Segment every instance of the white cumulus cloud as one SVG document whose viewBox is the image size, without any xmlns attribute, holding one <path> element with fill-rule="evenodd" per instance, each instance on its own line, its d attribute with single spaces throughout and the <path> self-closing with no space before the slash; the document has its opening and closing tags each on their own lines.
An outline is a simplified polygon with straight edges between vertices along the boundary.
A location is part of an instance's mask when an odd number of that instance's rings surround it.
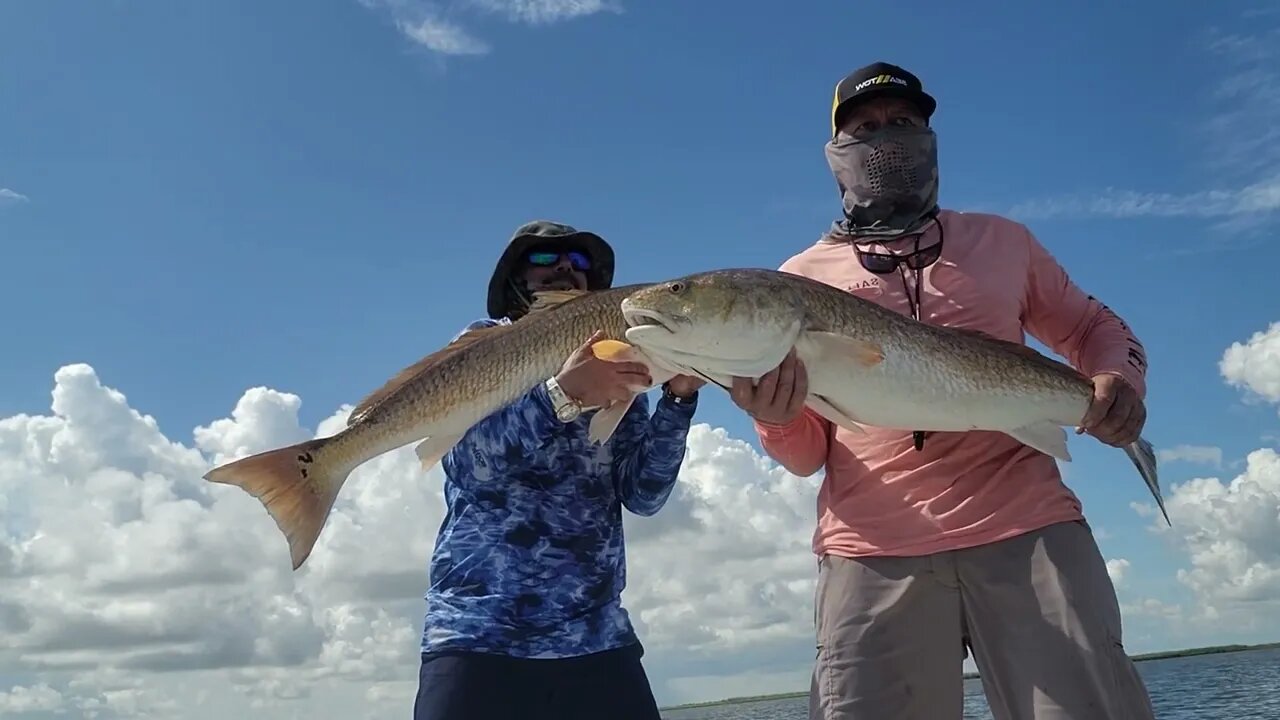
<svg viewBox="0 0 1280 720">
<path fill-rule="evenodd" d="M 382 717 L 408 713 L 416 687 L 417 655 L 427 565 L 442 511 L 439 466 L 424 474 L 408 446 L 359 467 L 348 482 L 312 555 L 300 571 L 291 572 L 285 540 L 258 501 L 237 488 L 207 483 L 201 477 L 213 464 L 339 429 L 351 408 L 340 407 L 313 430 L 299 425 L 300 397 L 267 388 L 253 387 L 228 406 L 229 415 L 195 428 L 188 443 L 166 437 L 156 419 L 130 406 L 125 394 L 104 384 L 89 365 L 75 364 L 57 370 L 49 412 L 0 418 L 0 638 L 0 677 L 25 678 L 0 689 L 0 716 L 13 717 L 49 712 L 117 717 L 219 718 L 228 715 Z M 724 431 L 699 424 L 693 428 L 679 485 L 668 506 L 651 519 L 627 515 L 629 586 L 624 597 L 645 643 L 656 689 L 687 688 L 680 679 L 770 669 L 781 651 L 788 672 L 803 670 L 810 641 L 814 566 L 809 544 L 817 479 L 794 477 Z"/>
<path fill-rule="evenodd" d="M 0 187 L 0 207 L 7 205 L 12 205 L 29 202 L 29 198 L 27 196 L 8 188 Z"/>
<path fill-rule="evenodd" d="M 1113 584 L 1119 585 L 1123 580 L 1125 574 L 1131 564 L 1127 559 L 1121 558 L 1117 558 L 1106 561 L 1106 568 Z"/>
<path fill-rule="evenodd" d="M 488 11 L 505 15 L 511 20 L 533 24 L 547 24 L 591 15 L 602 12 L 621 12 L 621 7 L 619 3 L 602 0 L 468 0 L 473 4 Z"/>
<path fill-rule="evenodd" d="M 1247 341 L 1233 343 L 1223 354 L 1219 364 L 1220 372 L 1229 384 L 1268 401 L 1280 403 L 1280 321 L 1271 323 L 1265 330 L 1256 331 Z"/>
<path fill-rule="evenodd" d="M 1170 623 L 1175 623 L 1183 619 L 1183 611 L 1180 605 L 1167 603 L 1157 598 L 1145 598 L 1131 603 L 1121 603 L 1121 611 L 1123 616 L 1154 618 Z"/>
<path fill-rule="evenodd" d="M 1213 446 L 1187 445 L 1183 444 L 1168 448 L 1164 448 L 1156 450 L 1157 458 L 1160 462 L 1172 462 L 1179 461 L 1191 463 L 1211 465 L 1217 467 L 1222 465 L 1223 455 L 1221 448 Z"/>
<path fill-rule="evenodd" d="M 448 55 L 476 55 L 488 53 L 490 49 L 488 44 L 472 35 L 456 24 L 436 18 L 423 18 L 416 21 L 397 21 L 397 26 L 409 39 L 434 51 Z"/>
<path fill-rule="evenodd" d="M 1185 550 L 1191 566 L 1178 571 L 1178 579 L 1196 593 L 1206 617 L 1217 618 L 1230 614 L 1237 623 L 1265 614 L 1274 616 L 1280 609 L 1280 456 L 1275 449 L 1263 448 L 1249 453 L 1244 472 L 1227 482 L 1215 477 L 1197 478 L 1177 486 L 1167 502 L 1170 514 L 1178 519 L 1174 526 L 1178 544 Z"/>
<path fill-rule="evenodd" d="M 440 55 L 482 55 L 491 52 L 491 45 L 474 34 L 454 18 L 463 11 L 470 10 L 486 15 L 498 16 L 508 21 L 528 25 L 544 25 L 576 19 L 604 12 L 621 12 L 620 4 L 606 0 L 454 0 L 450 2 L 434 2 L 430 0 L 357 0 L 361 5 L 384 14 L 407 39 Z"/>
<path fill-rule="evenodd" d="M 292 573 L 286 543 L 260 503 L 235 487 L 206 483 L 201 476 L 214 464 L 340 429 L 351 407 L 339 407 L 313 429 L 299 425 L 301 397 L 257 386 L 227 404 L 227 415 L 194 428 L 188 441 L 167 437 L 156 419 L 130 406 L 127 395 L 103 383 L 90 366 L 77 363 L 57 370 L 48 412 L 0 418 L 0 638 L 0 716 L 17 718 L 55 716 L 184 718 L 335 716 L 365 718 L 405 715 L 413 703 L 427 564 L 442 513 L 439 467 L 423 474 L 409 446 L 373 459 L 352 474 L 307 565 Z M 647 649 L 647 667 L 660 698 L 671 703 L 723 694 L 801 689 L 811 660 L 814 560 L 809 547 L 818 477 L 796 478 L 726 431 L 699 423 L 692 429 L 679 483 L 667 507 L 650 519 L 625 514 L 629 568 L 625 600 Z M 1226 617 L 1245 627 L 1280 608 L 1280 456 L 1265 448 L 1250 455 L 1244 472 L 1232 481 L 1204 477 L 1176 487 L 1168 498 L 1175 529 L 1157 528 L 1185 549 L 1186 565 L 1177 576 L 1198 600 L 1197 618 Z M 1161 622 L 1187 616 L 1178 604 L 1140 594 L 1123 612 Z M 1113 556 L 1106 568 L 1117 585 L 1131 586 L 1129 559 Z"/>
<path fill-rule="evenodd" d="M 1204 118 L 1195 139 L 1203 148 L 1199 165 L 1205 176 L 1215 178 L 1201 189 L 1185 193 L 1109 188 L 1024 201 L 1009 209 L 1009 214 L 1024 220 L 1091 217 L 1126 218 L 1146 217 L 1214 219 L 1220 228 L 1237 232 L 1264 226 L 1280 217 L 1280 127 L 1272 120 L 1280 114 L 1280 27 L 1274 18 L 1260 16 L 1251 20 L 1252 32 L 1232 35 L 1213 28 L 1207 29 L 1202 48 L 1212 59 L 1215 72 Z"/>
<path fill-rule="evenodd" d="M 1111 188 L 1099 192 L 1026 201 L 1011 208 L 1010 214 L 1027 220 L 1066 217 L 1094 217 L 1133 218 L 1140 217 L 1239 218 L 1247 216 L 1265 216 L 1280 209 L 1280 177 L 1266 179 L 1237 189 L 1216 189 L 1184 194 L 1145 192 Z"/>
<path fill-rule="evenodd" d="M 1190 565 L 1179 569 L 1177 579 L 1194 593 L 1198 604 L 1197 618 L 1214 623 L 1227 623 L 1234 628 L 1255 628 L 1262 617 L 1274 618 L 1280 610 L 1280 453 L 1276 448 L 1262 447 L 1248 453 L 1242 473 L 1233 478 L 1197 477 L 1174 487 L 1166 502 L 1170 515 L 1176 519 L 1172 528 L 1157 527 L 1155 531 L 1169 535 L 1184 552 Z M 1280 403 L 1280 321 L 1242 342 L 1233 343 L 1223 354 L 1219 371 L 1230 385 L 1242 388 L 1265 401 Z M 1154 512 L 1149 505 L 1134 506 L 1141 514 L 1149 516 Z"/>
<path fill-rule="evenodd" d="M 17 686 L 6 692 L 0 692 L 0 710 L 7 714 L 11 713 L 15 715 L 33 713 L 40 711 L 51 712 L 63 709 L 64 699 L 61 693 L 46 684 L 41 684 L 29 687 Z"/>
</svg>

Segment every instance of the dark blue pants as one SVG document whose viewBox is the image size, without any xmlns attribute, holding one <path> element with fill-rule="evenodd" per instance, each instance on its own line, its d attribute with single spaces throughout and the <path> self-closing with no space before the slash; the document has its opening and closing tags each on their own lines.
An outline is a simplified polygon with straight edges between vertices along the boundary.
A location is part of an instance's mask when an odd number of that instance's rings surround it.
<svg viewBox="0 0 1280 720">
<path fill-rule="evenodd" d="M 581 657 L 558 659 L 530 659 L 452 651 L 423 654 L 417 696 L 414 708 L 414 720 L 581 720 L 659 720 L 660 716 L 646 675 L 641 664 L 643 649 L 639 644 Z"/>
</svg>

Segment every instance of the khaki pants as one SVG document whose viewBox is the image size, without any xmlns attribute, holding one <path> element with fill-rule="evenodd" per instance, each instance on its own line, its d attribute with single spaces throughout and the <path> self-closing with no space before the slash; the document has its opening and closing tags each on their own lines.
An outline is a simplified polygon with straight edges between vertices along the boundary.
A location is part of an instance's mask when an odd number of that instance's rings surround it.
<svg viewBox="0 0 1280 720">
<path fill-rule="evenodd" d="M 964 645 L 972 649 L 995 720 L 1154 720 L 1148 694 L 1121 642 L 1121 621 L 1115 592 L 1089 527 L 1083 522 L 1066 522 L 985 546 L 920 557 L 848 558 L 822 557 L 816 594 L 817 656 L 810 699 L 810 720 L 958 720 L 962 719 Z"/>
</svg>

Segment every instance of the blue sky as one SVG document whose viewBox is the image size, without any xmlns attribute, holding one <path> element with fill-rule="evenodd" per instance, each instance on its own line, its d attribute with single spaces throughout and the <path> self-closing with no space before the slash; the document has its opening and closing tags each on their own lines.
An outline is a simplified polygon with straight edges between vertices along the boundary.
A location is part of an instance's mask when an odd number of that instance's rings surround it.
<svg viewBox="0 0 1280 720">
<path fill-rule="evenodd" d="M 255 3 L 98 3 L 65 13 L 66 4 L 9 4 L 0 10 L 0 62 L 13 70 L 0 77 L 0 185 L 27 198 L 5 204 L 0 226 L 11 255 L 2 289 L 22 350 L 0 356 L 0 413 L 44 407 L 51 372 L 63 362 L 86 360 L 174 429 L 189 427 L 252 383 L 303 393 L 313 418 L 360 393 L 482 311 L 483 285 L 496 254 L 516 224 L 533 217 L 553 217 L 602 232 L 618 246 L 620 283 L 727 265 L 773 266 L 815 238 L 839 206 L 822 154 L 831 88 L 842 72 L 882 57 L 916 70 L 939 99 L 943 201 L 952 206 L 1008 211 L 1065 197 L 1120 197 L 1122 193 L 1194 193 L 1249 184 L 1212 167 L 1227 134 L 1206 129 L 1217 112 L 1212 92 L 1230 77 L 1229 63 L 1211 51 L 1211 22 L 1227 34 L 1252 28 L 1243 5 L 1197 10 L 1197 3 L 1103 9 L 1083 18 L 1065 9 L 938 5 L 916 22 L 886 5 L 807 4 L 784 19 L 727 15 L 712 5 L 660 3 L 533 27 L 460 4 L 445 15 L 490 50 L 482 55 L 439 55 L 397 31 L 387 5 L 330 0 L 299 9 Z M 1273 249 L 1263 244 L 1237 263 L 1231 236 L 1196 216 L 1112 218 L 1095 212 L 1027 220 L 1078 281 L 1124 313 L 1151 347 L 1154 382 L 1181 392 L 1153 397 L 1153 438 L 1187 433 L 1189 418 L 1225 410 L 1235 395 L 1206 377 L 1223 346 L 1271 319 L 1264 297 Z M 883 28 L 847 44 L 813 32 L 841 25 Z M 1178 254 L 1210 244 L 1211 255 Z"/>
<path fill-rule="evenodd" d="M 0 302 L 9 309 L 8 352 L 0 353 L 0 416 L 47 412 L 55 370 L 84 361 L 174 440 L 191 443 L 191 428 L 228 414 L 243 391 L 259 384 L 303 397 L 302 422 L 311 427 L 483 314 L 484 285 L 499 250 L 517 224 L 542 216 L 598 231 L 618 249 L 618 282 L 644 281 L 724 266 L 774 266 L 818 237 L 840 206 L 822 154 L 833 84 L 866 61 L 888 60 L 916 72 L 939 101 L 941 200 L 946 207 L 1003 212 L 1025 221 L 1082 286 L 1121 312 L 1146 344 L 1151 361 L 1148 436 L 1160 448 L 1188 445 L 1220 448 L 1223 466 L 1166 461 L 1164 487 L 1201 475 L 1234 476 L 1248 451 L 1277 442 L 1276 410 L 1224 382 L 1218 364 L 1224 349 L 1279 320 L 1274 235 L 1280 199 L 1280 92 L 1275 54 L 1280 16 L 1258 3 L 1141 2 L 1081 9 L 1063 4 L 814 2 L 750 12 L 723 3 L 461 0 L 435 5 L 398 0 L 324 0 L 290 4 L 241 2 L 4 3 L 0 16 Z M 1126 593 L 1189 605 L 1192 596 L 1174 574 L 1187 557 L 1151 536 L 1129 502 L 1146 500 L 1140 481 L 1120 451 L 1074 438 L 1068 477 L 1103 536 L 1104 553 L 1129 560 Z M 698 418 L 751 440 L 744 418 L 719 394 L 707 398 Z"/>
</svg>

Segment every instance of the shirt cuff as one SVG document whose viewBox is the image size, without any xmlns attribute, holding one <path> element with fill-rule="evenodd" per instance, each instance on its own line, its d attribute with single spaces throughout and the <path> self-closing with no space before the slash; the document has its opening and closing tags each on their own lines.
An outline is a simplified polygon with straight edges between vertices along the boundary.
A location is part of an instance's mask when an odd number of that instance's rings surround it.
<svg viewBox="0 0 1280 720">
<path fill-rule="evenodd" d="M 1111 368 L 1101 368 L 1090 373 L 1090 377 L 1102 374 L 1112 375 L 1118 377 L 1132 388 L 1137 394 L 1139 398 L 1145 401 L 1147 391 L 1145 380 L 1142 375 L 1131 370 Z"/>
<path fill-rule="evenodd" d="M 677 399 L 669 396 L 665 390 L 660 388 L 660 394 L 657 404 L 657 409 L 661 409 L 665 411 L 675 413 L 687 417 L 691 417 L 696 409 L 700 397 L 700 393 L 696 393 L 690 397 Z"/>
<path fill-rule="evenodd" d="M 807 417 L 808 411 L 806 410 L 798 415 L 794 420 L 787 424 L 777 424 L 753 419 L 753 423 L 758 433 L 761 437 L 770 439 L 783 438 L 793 435 L 804 426 L 808 419 Z"/>
</svg>

